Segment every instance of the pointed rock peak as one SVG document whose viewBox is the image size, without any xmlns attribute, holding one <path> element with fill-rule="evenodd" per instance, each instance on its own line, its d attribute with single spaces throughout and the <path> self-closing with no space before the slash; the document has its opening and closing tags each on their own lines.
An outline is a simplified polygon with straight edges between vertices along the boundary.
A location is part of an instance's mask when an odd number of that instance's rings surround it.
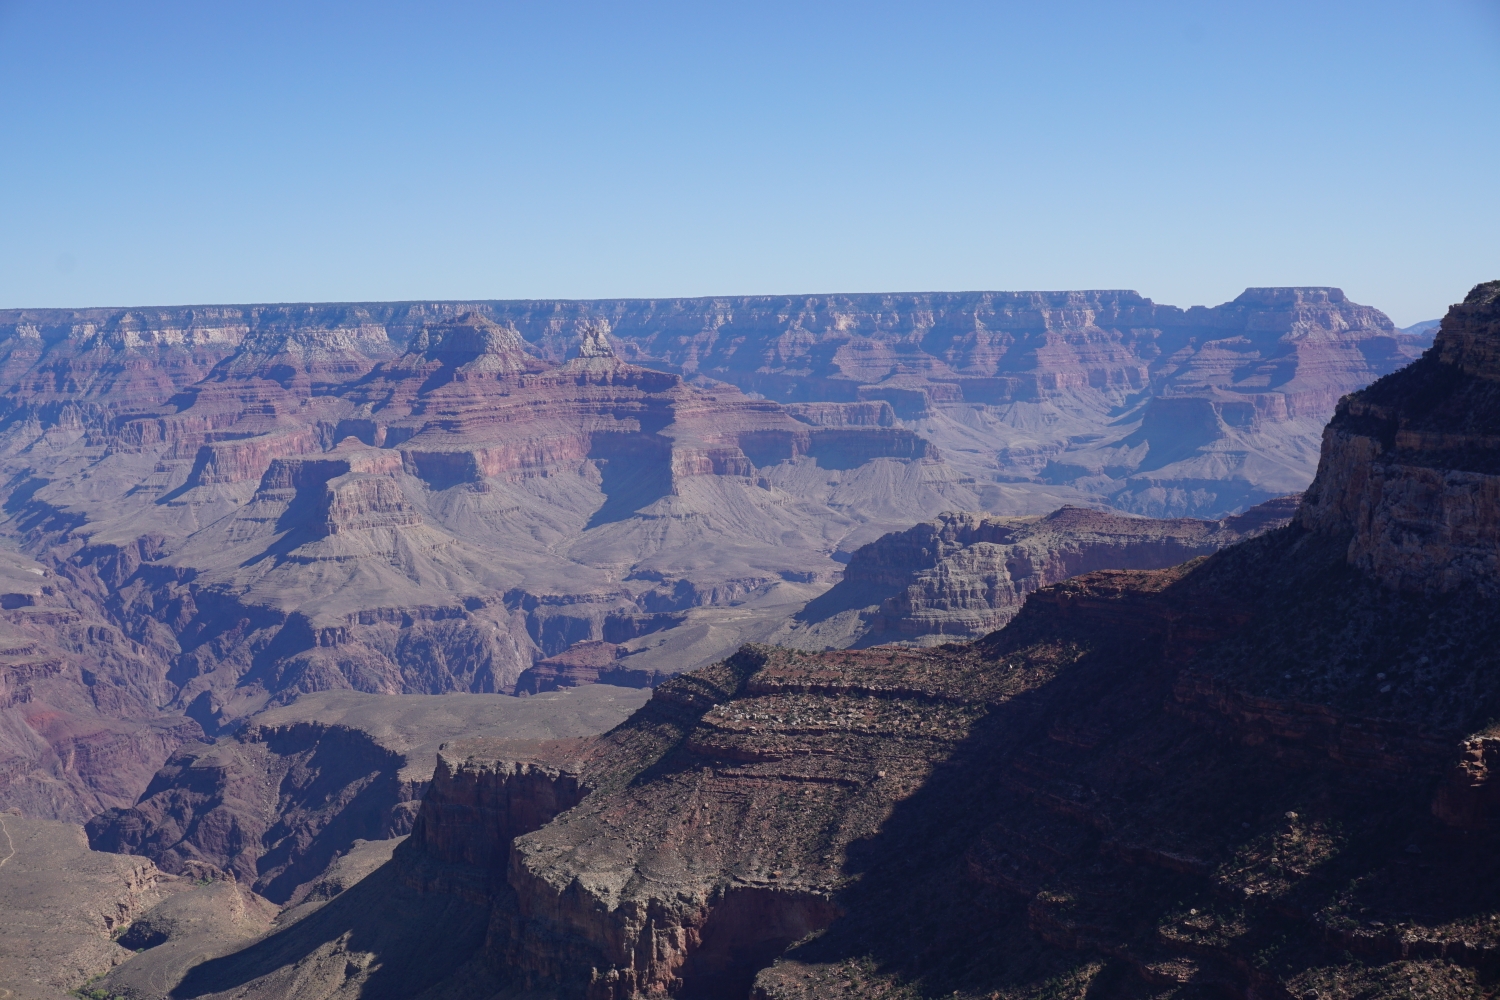
<svg viewBox="0 0 1500 1000">
<path fill-rule="evenodd" d="M 578 356 L 582 358 L 614 358 L 615 354 L 607 336 L 611 327 L 605 319 L 590 319 L 581 321 L 578 327 L 580 338 Z"/>
<path fill-rule="evenodd" d="M 1500 280 L 1476 285 L 1461 304 L 1453 306 L 1442 321 L 1434 344 L 1439 362 L 1456 366 L 1468 374 L 1488 379 L 1500 379 Z"/>
</svg>

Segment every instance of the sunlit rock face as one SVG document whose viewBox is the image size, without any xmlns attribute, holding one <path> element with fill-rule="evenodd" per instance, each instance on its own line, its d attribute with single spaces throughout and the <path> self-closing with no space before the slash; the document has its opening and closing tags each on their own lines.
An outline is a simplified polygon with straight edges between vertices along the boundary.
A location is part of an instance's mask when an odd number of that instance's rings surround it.
<svg viewBox="0 0 1500 1000">
<path fill-rule="evenodd" d="M 985 509 L 997 510 L 1039 487 L 1066 487 L 1123 509 L 1158 516 L 1215 516 L 1304 488 L 1316 469 L 1318 435 L 1340 397 L 1413 360 L 1430 340 L 1400 332 L 1379 310 L 1352 302 L 1337 288 L 1252 288 L 1223 306 L 1180 309 L 1125 291 L 1003 292 L 735 297 L 687 300 L 543 301 L 486 304 L 490 314 L 514 324 L 541 352 L 560 357 L 575 322 L 606 322 L 618 353 L 633 361 L 720 381 L 791 404 L 886 403 L 900 420 L 938 445 L 948 460 L 992 499 Z"/>
<path fill-rule="evenodd" d="M 1343 401 L 1324 435 L 1322 467 L 1308 494 L 1301 520 L 1311 529 L 1351 535 L 1348 560 L 1393 587 L 1446 592 L 1472 586 L 1493 593 L 1500 583 L 1500 464 L 1495 457 L 1500 416 L 1500 281 L 1479 285 L 1444 318 L 1433 348 L 1420 361 Z"/>
</svg>

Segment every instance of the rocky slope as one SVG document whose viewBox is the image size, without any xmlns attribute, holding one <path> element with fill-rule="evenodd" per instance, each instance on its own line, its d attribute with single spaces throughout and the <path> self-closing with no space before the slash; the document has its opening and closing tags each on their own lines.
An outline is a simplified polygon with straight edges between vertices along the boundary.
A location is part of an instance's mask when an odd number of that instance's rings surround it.
<svg viewBox="0 0 1500 1000">
<path fill-rule="evenodd" d="M 1492 594 L 1493 457 L 1500 426 L 1484 407 L 1500 371 L 1500 282 L 1479 287 L 1445 319 L 1435 347 L 1412 367 L 1343 402 L 1325 437 L 1320 472 L 1294 523 L 1169 570 L 1098 572 L 1034 592 L 1011 624 L 972 645 L 827 652 L 749 648 L 724 663 L 667 681 L 628 722 L 595 741 L 452 743 L 394 868 L 410 884 L 488 905 L 488 929 L 464 968 L 484 968 L 490 987 L 599 999 L 645 996 L 1282 997 L 1482 997 L 1490 993 L 1500 947 L 1493 719 L 1500 707 L 1500 618 Z M 250 950 L 195 969 L 187 995 L 299 995 L 269 957 L 313 954 L 293 927 Z M 297 981 L 338 996 L 333 956 L 299 959 Z M 464 996 L 457 978 L 426 995 Z"/>
<path fill-rule="evenodd" d="M 237 732 L 210 745 L 194 742 L 183 745 L 153 777 L 137 803 L 101 812 L 87 823 L 90 845 L 96 850 L 150 857 L 164 872 L 220 872 L 280 905 L 359 841 L 385 840 L 407 834 L 433 773 L 433 757 L 444 742 L 457 737 L 572 738 L 593 735 L 612 728 L 645 700 L 645 692 L 604 685 L 524 699 L 479 695 L 385 697 L 346 691 L 312 694 L 261 714 Z"/>
<path fill-rule="evenodd" d="M 536 690 L 599 675 L 593 665 L 549 660 L 584 642 L 616 646 L 618 675 L 642 683 L 720 658 L 747 639 L 773 637 L 781 620 L 832 584 L 855 548 L 951 509 L 1030 515 L 1088 499 L 1149 512 L 1223 513 L 1306 484 L 1316 427 L 1335 398 L 1401 363 L 1420 341 L 1332 289 L 1252 290 L 1230 305 L 1183 311 L 1121 292 L 873 296 L 650 301 L 357 304 L 0 312 L 0 533 L 51 590 L 6 596 L 8 666 L 0 685 L 0 802 L 72 820 L 126 805 L 182 739 L 229 730 L 259 710 L 317 690 L 420 694 Z M 125 765 L 105 775 L 91 754 L 104 745 Z"/>
<path fill-rule="evenodd" d="M 1151 519 L 1067 506 L 1042 517 L 1010 518 L 958 512 L 883 537 L 855 551 L 840 582 L 797 615 L 797 626 L 777 640 L 806 648 L 862 646 L 893 642 L 938 643 L 949 637 L 975 638 L 1002 626 L 1018 613 L 1030 592 L 1099 569 L 1164 569 L 1287 524 L 1298 509 L 1298 495 L 1261 503 L 1242 514 L 1215 521 L 1192 519 Z"/>
<path fill-rule="evenodd" d="M 75 825 L 24 817 L 12 812 L 0 812 L 0 978 L 6 997 L 21 1000 L 55 1000 L 109 971 L 133 954 L 116 939 L 132 921 L 185 886 L 189 881 L 163 874 L 148 860 L 89 852 L 81 829 Z"/>
<path fill-rule="evenodd" d="M 80 823 L 103 809 L 131 804 L 152 774 L 181 743 L 204 736 L 198 723 L 178 713 L 158 711 L 158 706 L 170 699 L 169 686 L 162 683 L 163 650 L 149 634 L 136 641 L 124 633 L 97 601 L 64 577 L 17 553 L 0 550 L 0 802 L 29 814 Z"/>
</svg>

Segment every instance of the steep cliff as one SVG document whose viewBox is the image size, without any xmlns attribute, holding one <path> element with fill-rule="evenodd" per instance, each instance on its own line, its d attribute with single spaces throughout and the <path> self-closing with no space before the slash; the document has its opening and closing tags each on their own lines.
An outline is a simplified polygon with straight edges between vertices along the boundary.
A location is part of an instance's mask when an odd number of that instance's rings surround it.
<svg viewBox="0 0 1500 1000">
<path fill-rule="evenodd" d="M 609 730 L 643 702 L 645 693 L 602 686 L 522 700 L 493 695 L 410 696 L 398 699 L 347 691 L 308 695 L 289 705 L 261 713 L 252 723 L 212 745 L 188 742 L 166 761 L 134 804 L 102 811 L 87 824 L 90 845 L 96 850 L 147 856 L 168 873 L 219 871 L 279 905 L 357 843 L 407 835 L 433 776 L 433 757 L 444 742 L 458 737 L 577 738 Z"/>
<path fill-rule="evenodd" d="M 1189 519 L 1152 519 L 1066 506 L 1043 517 L 1007 518 L 957 512 L 878 539 L 854 552 L 840 583 L 812 602 L 796 617 L 810 638 L 826 642 L 836 636 L 840 624 L 850 639 L 833 644 L 862 646 L 895 641 L 943 642 L 945 637 L 976 637 L 1001 627 L 1017 614 L 1030 592 L 1099 569 L 1163 569 L 1220 549 L 1290 522 L 1300 498 L 1292 496 L 1265 502 L 1241 514 L 1216 521 Z M 807 644 L 795 629 L 785 638 L 797 644 Z"/>
<path fill-rule="evenodd" d="M 1392 587 L 1442 592 L 1473 588 L 1492 594 L 1500 577 L 1495 557 L 1500 546 L 1500 440 L 1500 281 L 1479 285 L 1443 319 L 1434 348 L 1419 361 L 1346 401 L 1325 431 L 1322 463 L 1300 520 L 1312 531 L 1351 534 L 1349 560 Z"/>
<path fill-rule="evenodd" d="M 444 791 L 425 802 L 403 863 L 410 873 L 489 894 L 488 967 L 510 984 L 578 996 L 869 996 L 1379 997 L 1488 995 L 1500 946 L 1492 722 L 1500 706 L 1500 613 L 1488 588 L 1492 509 L 1483 502 L 1430 504 L 1405 535 L 1367 531 L 1403 479 L 1423 484 L 1434 469 L 1461 496 L 1484 496 L 1483 452 L 1500 442 L 1500 428 L 1477 404 L 1489 355 L 1500 353 L 1496 286 L 1481 286 L 1446 319 L 1434 349 L 1415 366 L 1342 403 L 1327 438 L 1319 478 L 1293 523 L 1169 570 L 1098 572 L 1034 592 L 1011 624 L 971 645 L 814 653 L 758 648 L 664 684 L 629 722 L 593 742 L 545 745 L 468 744 L 446 765 Z M 1391 447 L 1414 429 L 1463 445 L 1448 451 Z M 515 824 L 518 802 L 551 804 Z M 1464 559 L 1442 556 L 1460 538 Z M 1378 405 L 1384 422 L 1359 423 Z"/>
</svg>

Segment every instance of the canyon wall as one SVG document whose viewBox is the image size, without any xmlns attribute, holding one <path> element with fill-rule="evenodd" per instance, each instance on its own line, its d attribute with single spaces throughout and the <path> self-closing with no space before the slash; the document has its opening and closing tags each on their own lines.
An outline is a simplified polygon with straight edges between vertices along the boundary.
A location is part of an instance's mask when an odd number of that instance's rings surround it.
<svg viewBox="0 0 1500 1000">
<path fill-rule="evenodd" d="M 1019 612 L 1029 593 L 1069 578 L 1102 569 L 1165 569 L 1289 523 L 1296 511 L 1299 497 L 1292 496 L 1265 502 L 1241 514 L 1216 521 L 1189 519 L 1150 519 L 1068 506 L 1039 518 L 1006 518 L 957 512 L 878 539 L 854 552 L 840 583 L 809 605 L 799 617 L 812 621 L 863 604 L 850 646 L 899 641 L 945 642 L 947 637 L 976 638 L 1004 625 Z"/>
<path fill-rule="evenodd" d="M 1499 952 L 1492 750 L 1500 624 L 1484 568 L 1495 553 L 1484 503 L 1431 505 L 1441 519 L 1399 535 L 1371 529 L 1402 476 L 1424 483 L 1430 469 L 1461 495 L 1500 433 L 1484 410 L 1443 404 L 1482 390 L 1465 360 L 1500 351 L 1493 288 L 1482 286 L 1446 320 L 1435 349 L 1415 365 L 1339 405 L 1317 481 L 1293 522 L 1173 569 L 1095 572 L 1033 592 L 1011 623 L 974 644 L 823 652 L 748 647 L 729 661 L 666 681 L 628 722 L 597 740 L 546 747 L 469 744 L 446 770 L 448 787 L 425 803 L 405 866 L 419 873 L 424 859 L 480 872 L 467 886 L 489 886 L 491 917 L 483 954 L 508 986 L 609 999 L 645 996 L 840 997 L 904 990 L 930 995 L 1043 997 L 1052 995 L 1303 997 L 1482 996 Z M 1461 443 L 1445 467 L 1432 447 L 1413 456 L 1390 446 L 1424 414 L 1443 414 L 1419 431 Z M 552 804 L 520 825 L 544 824 L 506 843 L 517 798 Z M 582 790 L 582 801 L 545 823 L 546 814 Z M 1442 557 L 1461 538 L 1468 557 Z M 1467 583 L 1445 582 L 1455 562 Z M 1378 403 L 1383 422 L 1361 422 Z"/>
<path fill-rule="evenodd" d="M 733 606 L 776 607 L 783 618 L 836 581 L 859 546 L 951 510 L 1033 516 L 1071 502 L 1155 513 L 1219 515 L 1303 486 L 1312 471 L 1317 426 L 1336 397 L 1405 362 L 1420 343 L 1334 289 L 1254 289 L 1225 306 L 1180 310 L 1125 292 L 923 294 L 591 302 L 393 303 L 0 312 L 0 534 L 10 549 L 46 575 L 53 593 L 7 595 L 0 802 L 72 820 L 128 805 L 183 739 L 229 732 L 256 712 L 325 690 L 418 694 L 538 691 L 603 676 L 643 684 L 721 657 L 761 628 Z M 613 644 L 618 662 L 599 668 L 568 652 L 583 643 Z M 96 767 L 102 748 L 129 766 Z"/>
<path fill-rule="evenodd" d="M 881 407 L 960 459 L 964 473 L 988 484 L 1068 485 L 1125 508 L 1158 515 L 1212 515 L 1302 488 L 1316 466 L 1316 434 L 1341 396 L 1412 360 L 1429 341 L 1425 333 L 1402 333 L 1380 311 L 1350 302 L 1338 288 L 1257 288 L 1222 306 L 1179 309 L 1124 291 L 930 293 L 611 300 L 539 300 L 0 312 L 0 372 L 49 409 L 123 405 L 123 390 L 160 401 L 222 361 L 225 371 L 264 370 L 283 383 L 312 386 L 356 374 L 416 343 L 429 326 L 473 312 L 515 331 L 538 357 L 554 363 L 579 354 L 578 336 L 586 328 L 630 362 L 721 383 L 827 415 L 829 406 Z M 152 386 L 135 384 L 145 372 L 155 372 Z"/>
</svg>

